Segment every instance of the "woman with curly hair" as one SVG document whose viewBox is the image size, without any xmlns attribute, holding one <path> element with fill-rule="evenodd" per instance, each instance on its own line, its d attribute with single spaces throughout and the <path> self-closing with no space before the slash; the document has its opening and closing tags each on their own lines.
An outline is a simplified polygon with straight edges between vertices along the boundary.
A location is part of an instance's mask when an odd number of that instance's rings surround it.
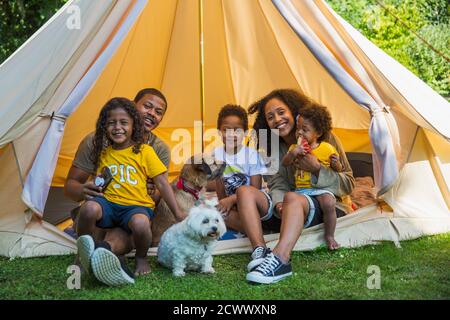
<svg viewBox="0 0 450 320">
<path fill-rule="evenodd" d="M 118 285 L 117 280 L 109 276 L 114 273 L 104 271 L 115 266 L 118 271 L 125 270 L 111 250 L 111 245 L 106 241 L 97 242 L 91 237 L 96 227 L 105 229 L 119 227 L 132 235 L 136 250 L 136 274 L 145 274 L 149 272 L 147 253 L 151 243 L 151 220 L 154 216 L 153 210 L 155 206 L 153 199 L 147 194 L 147 179 L 151 178 L 174 214 L 178 220 L 182 220 L 186 215 L 178 207 L 172 190 L 165 175 L 167 168 L 160 160 L 152 147 L 144 143 L 143 119 L 136 109 L 135 103 L 125 98 L 113 98 L 103 107 L 97 120 L 92 157 L 100 187 L 103 196 L 97 196 L 87 201 L 81 206 L 78 224 L 78 238 L 77 243 L 80 260 L 85 270 L 92 270 L 97 279 L 107 284 Z M 125 283 L 134 283 L 133 274 L 121 277 Z M 111 179 L 109 184 L 105 183 L 109 172 Z"/>
<path fill-rule="evenodd" d="M 354 177 L 344 151 L 337 137 L 332 132 L 325 140 L 335 148 L 339 157 L 335 161 L 339 161 L 342 166 L 342 171 L 336 171 L 332 168 L 321 164 L 315 155 L 311 152 L 296 158 L 290 166 L 280 166 L 276 174 L 264 177 L 268 184 L 271 201 L 261 195 L 256 189 L 249 187 L 241 188 L 237 194 L 239 218 L 254 249 L 248 267 L 247 281 L 262 283 L 273 283 L 293 274 L 290 262 L 290 255 L 303 229 L 310 210 L 310 203 L 306 195 L 295 193 L 295 171 L 300 170 L 310 173 L 310 183 L 312 188 L 325 189 L 335 195 L 338 200 L 350 194 L 354 186 Z M 318 107 L 317 103 L 297 91 L 288 89 L 279 89 L 271 92 L 249 107 L 249 114 L 257 114 L 253 128 L 261 137 L 261 131 L 268 130 L 271 135 L 279 136 L 279 148 L 272 153 L 271 139 L 269 137 L 266 146 L 258 145 L 260 149 L 265 149 L 267 155 L 280 161 L 288 152 L 289 147 L 297 143 L 296 132 L 296 119 L 306 107 Z M 263 235 L 263 228 L 281 232 L 279 241 L 272 251 L 266 247 Z M 309 227 L 323 222 L 323 214 L 316 198 L 312 196 L 315 208 Z M 347 206 L 336 203 L 336 211 L 338 216 L 342 215 L 344 211 L 351 211 Z M 261 223 L 260 217 L 267 216 L 268 212 L 271 218 Z"/>
</svg>

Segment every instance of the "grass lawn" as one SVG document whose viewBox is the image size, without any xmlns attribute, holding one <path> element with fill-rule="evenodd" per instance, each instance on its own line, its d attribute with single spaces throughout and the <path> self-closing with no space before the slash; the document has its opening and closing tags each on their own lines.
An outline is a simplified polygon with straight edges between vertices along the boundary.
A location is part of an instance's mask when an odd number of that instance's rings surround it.
<svg viewBox="0 0 450 320">
<path fill-rule="evenodd" d="M 295 275 L 274 285 L 250 285 L 245 280 L 245 269 L 249 258 L 248 254 L 217 256 L 214 260 L 216 274 L 210 275 L 190 273 L 184 278 L 173 278 L 170 271 L 157 264 L 155 256 L 149 258 L 153 272 L 147 276 L 139 278 L 134 286 L 111 288 L 104 286 L 87 276 L 83 275 L 80 290 L 69 290 L 66 286 L 66 281 L 69 275 L 65 270 L 73 262 L 74 256 L 65 256 L 10 260 L 0 257 L 0 299 L 166 299 L 450 299 L 450 233 L 440 235 L 402 242 L 402 249 L 397 248 L 391 243 L 352 249 L 341 249 L 337 252 L 329 252 L 323 248 L 310 252 L 295 252 L 291 257 Z M 369 275 L 366 268 L 370 265 L 378 265 L 381 271 L 381 289 L 368 289 L 366 285 Z M 134 260 L 130 260 L 133 268 Z"/>
</svg>

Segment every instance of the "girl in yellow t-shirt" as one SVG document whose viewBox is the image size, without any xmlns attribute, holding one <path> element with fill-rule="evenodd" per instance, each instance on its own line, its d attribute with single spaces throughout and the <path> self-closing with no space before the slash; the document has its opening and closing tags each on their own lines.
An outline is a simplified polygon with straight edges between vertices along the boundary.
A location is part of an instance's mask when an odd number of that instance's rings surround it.
<svg viewBox="0 0 450 320">
<path fill-rule="evenodd" d="M 297 158 L 305 155 L 310 152 L 316 156 L 321 165 L 329 167 L 336 171 L 342 171 L 342 165 L 339 160 L 338 154 L 335 148 L 330 144 L 324 141 L 331 131 L 332 126 L 331 116 L 326 108 L 321 106 L 310 106 L 302 110 L 301 116 L 297 116 L 297 122 L 296 135 L 298 143 L 291 146 L 287 154 L 283 158 L 281 163 L 285 166 L 289 166 L 293 164 Z M 337 219 L 335 206 L 336 202 L 335 196 L 328 190 L 312 188 L 311 183 L 311 173 L 301 170 L 297 170 L 295 180 L 296 188 L 296 192 L 305 195 L 308 200 L 310 207 L 305 223 L 305 228 L 309 226 L 317 213 L 313 198 L 317 199 L 323 213 L 323 217 L 325 233 L 325 240 L 329 249 L 333 250 L 339 247 L 338 243 L 334 240 L 334 233 Z"/>
<path fill-rule="evenodd" d="M 117 279 L 112 278 L 114 273 L 107 270 L 116 260 L 111 255 L 114 250 L 107 241 L 95 242 L 91 237 L 96 227 L 103 228 L 121 227 L 132 235 L 136 249 L 136 275 L 146 274 L 150 271 L 147 259 L 147 252 L 151 243 L 151 219 L 155 216 L 153 211 L 155 204 L 147 192 L 146 182 L 148 178 L 152 179 L 177 220 L 181 220 L 186 216 L 177 205 L 173 191 L 168 182 L 166 173 L 167 169 L 158 157 L 152 147 L 143 143 L 143 122 L 133 102 L 125 98 L 113 98 L 103 107 L 97 120 L 92 159 L 96 166 L 97 176 L 96 180 L 102 183 L 101 173 L 108 169 L 113 179 L 102 188 L 103 197 L 95 197 L 85 202 L 80 209 L 78 228 L 79 239 L 77 243 L 79 251 L 80 261 L 87 271 L 92 270 L 97 279 L 107 284 L 117 284 Z M 132 274 L 124 275 L 125 283 L 134 283 Z"/>
</svg>

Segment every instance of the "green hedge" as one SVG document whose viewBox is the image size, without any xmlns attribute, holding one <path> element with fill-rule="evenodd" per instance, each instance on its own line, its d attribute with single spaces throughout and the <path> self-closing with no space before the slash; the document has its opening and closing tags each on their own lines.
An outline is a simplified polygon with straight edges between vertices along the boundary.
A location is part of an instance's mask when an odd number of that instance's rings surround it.
<svg viewBox="0 0 450 320">
<path fill-rule="evenodd" d="M 446 57 L 450 57 L 450 5 L 445 0 L 327 0 L 334 10 L 380 48 L 405 66 L 419 77 L 435 90 L 448 99 L 450 98 L 450 62 L 434 51 L 416 36 L 411 30 L 418 34 Z M 405 23 L 408 27 L 398 21 L 395 17 Z M 382 7 L 380 3 L 384 5 L 389 11 Z"/>
<path fill-rule="evenodd" d="M 5 60 L 52 16 L 68 0 L 17 0 L 13 1 L 9 0 L 0 0 L 0 63 Z"/>
</svg>

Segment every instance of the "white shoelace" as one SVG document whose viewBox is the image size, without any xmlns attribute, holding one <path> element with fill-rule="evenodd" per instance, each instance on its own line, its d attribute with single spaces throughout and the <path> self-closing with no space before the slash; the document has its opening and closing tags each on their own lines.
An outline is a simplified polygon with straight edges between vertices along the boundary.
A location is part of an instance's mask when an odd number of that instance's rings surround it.
<svg viewBox="0 0 450 320">
<path fill-rule="evenodd" d="M 279 264 L 279 263 L 276 258 L 273 254 L 269 254 L 262 263 L 258 266 L 256 271 L 259 271 L 263 273 L 263 274 L 267 274 L 269 273 L 273 275 L 274 274 L 273 269 L 275 269 Z"/>
<path fill-rule="evenodd" d="M 261 258 L 265 250 L 265 248 L 263 247 L 257 247 L 252 254 L 252 258 L 255 259 L 257 259 Z"/>
</svg>

